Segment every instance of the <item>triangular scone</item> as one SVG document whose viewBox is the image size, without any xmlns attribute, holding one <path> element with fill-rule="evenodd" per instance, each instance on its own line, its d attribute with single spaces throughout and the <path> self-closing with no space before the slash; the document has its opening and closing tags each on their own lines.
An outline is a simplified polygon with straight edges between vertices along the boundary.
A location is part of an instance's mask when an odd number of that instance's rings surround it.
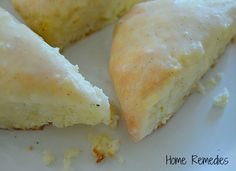
<svg viewBox="0 0 236 171">
<path fill-rule="evenodd" d="M 195 83 L 200 79 L 203 75 L 223 52 L 226 46 L 236 33 L 236 0 L 158 0 L 144 3 L 137 5 L 124 17 L 120 21 L 115 31 L 114 35 L 110 65 L 110 70 L 116 90 L 117 94 L 119 98 L 124 116 L 127 122 L 129 132 L 134 139 L 138 141 L 166 122 L 179 108 Z"/>
<path fill-rule="evenodd" d="M 80 123 L 85 124 L 94 125 L 100 123 L 109 124 L 110 120 L 110 114 L 108 97 L 104 95 L 101 89 L 93 86 L 87 81 L 83 77 L 78 71 L 78 68 L 67 61 L 58 51 L 58 49 L 51 47 L 42 40 L 39 36 L 34 33 L 24 25 L 20 23 L 6 11 L 0 8 L 0 21 L 1 25 L 0 30 L 0 128 L 14 128 L 21 129 L 38 128 L 46 124 L 51 123 L 58 127 L 64 127 Z"/>
<path fill-rule="evenodd" d="M 100 29 L 106 25 L 110 23 L 116 19 L 129 9 L 136 3 L 142 0 L 11 0 L 15 8 L 20 14 L 28 25 L 30 27 L 37 33 L 44 38 L 44 40 L 53 46 L 58 47 L 62 49 L 72 43 Z"/>
</svg>

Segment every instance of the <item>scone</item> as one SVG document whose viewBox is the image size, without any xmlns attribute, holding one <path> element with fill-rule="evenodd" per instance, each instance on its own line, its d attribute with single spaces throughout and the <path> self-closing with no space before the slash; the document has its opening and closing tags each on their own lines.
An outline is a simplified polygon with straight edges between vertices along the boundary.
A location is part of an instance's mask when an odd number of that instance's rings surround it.
<svg viewBox="0 0 236 171">
<path fill-rule="evenodd" d="M 110 124 L 110 112 L 108 98 L 100 89 L 92 85 L 87 81 L 83 77 L 78 71 L 78 68 L 67 61 L 59 52 L 57 48 L 53 48 L 46 43 L 37 35 L 24 25 L 20 23 L 12 16 L 4 10 L 0 8 L 0 21 L 1 25 L 0 30 L 0 128 L 31 129 L 37 129 L 46 124 L 51 123 L 58 127 L 63 127 L 81 123 L 82 124 L 94 125 L 99 123 Z"/>
<path fill-rule="evenodd" d="M 62 49 L 67 46 L 73 42 L 82 38 L 89 34 L 90 34 L 110 23 L 129 9 L 133 5 L 142 0 L 11 0 L 15 8 L 20 14 L 29 26 L 37 33 L 44 38 L 44 40 L 54 47 L 58 47 Z"/>
<path fill-rule="evenodd" d="M 114 34 L 110 64 L 110 70 L 115 88 L 120 101 L 122 111 L 128 127 L 129 132 L 135 141 L 139 141 L 158 127 L 164 124 L 180 107 L 183 103 L 185 98 L 189 93 L 194 84 L 204 75 L 210 67 L 223 52 L 226 46 L 236 33 L 236 0 L 230 0 L 158 0 L 144 3 L 137 5 L 125 16 L 120 21 L 117 26 Z"/>
</svg>

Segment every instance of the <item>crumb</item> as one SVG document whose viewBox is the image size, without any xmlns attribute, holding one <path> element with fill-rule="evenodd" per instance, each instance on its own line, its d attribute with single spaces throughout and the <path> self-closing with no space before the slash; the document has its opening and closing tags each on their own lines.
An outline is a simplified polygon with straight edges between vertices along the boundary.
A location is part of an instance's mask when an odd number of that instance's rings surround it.
<svg viewBox="0 0 236 171">
<path fill-rule="evenodd" d="M 55 158 L 51 151 L 47 150 L 46 149 L 43 153 L 43 161 L 46 166 L 48 166 L 52 164 L 54 162 Z"/>
<path fill-rule="evenodd" d="M 122 156 L 118 156 L 118 161 L 120 164 L 124 164 L 125 161 L 123 157 Z"/>
<path fill-rule="evenodd" d="M 33 146 L 31 145 L 29 145 L 28 148 L 29 151 L 32 151 L 33 150 Z"/>
<path fill-rule="evenodd" d="M 210 88 L 215 87 L 213 86 L 217 85 L 217 82 L 214 78 L 210 78 L 207 83 L 207 87 Z"/>
<path fill-rule="evenodd" d="M 120 141 L 118 140 L 112 140 L 109 136 L 105 134 L 101 134 L 96 136 L 90 137 L 90 140 L 92 144 L 92 154 L 96 157 L 97 157 L 96 163 L 101 163 L 105 158 L 106 157 L 112 157 L 119 151 L 120 145 Z"/>
<path fill-rule="evenodd" d="M 212 68 L 213 68 L 217 65 L 215 63 L 210 66 Z"/>
<path fill-rule="evenodd" d="M 79 72 L 79 66 L 78 65 L 74 65 L 74 70 L 77 72 Z"/>
<path fill-rule="evenodd" d="M 98 163 L 102 162 L 105 158 L 105 157 L 104 153 L 103 153 L 95 148 L 93 148 L 93 153 L 97 158 L 96 163 Z"/>
<path fill-rule="evenodd" d="M 199 93 L 203 95 L 205 95 L 207 91 L 211 89 L 217 85 L 221 80 L 223 76 L 223 73 L 218 73 L 213 77 L 210 78 L 210 80 L 209 78 L 205 84 L 203 84 L 203 83 L 199 81 L 195 86 L 195 88 L 197 91 Z"/>
<path fill-rule="evenodd" d="M 206 87 L 200 82 L 199 81 L 196 85 L 196 88 L 197 92 L 198 92 L 203 95 L 206 94 Z"/>
<path fill-rule="evenodd" d="M 214 98 L 214 106 L 223 108 L 228 103 L 229 99 L 229 93 L 227 89 L 228 88 L 224 88 L 224 91 L 218 95 Z"/>
<path fill-rule="evenodd" d="M 39 144 L 39 141 L 36 141 L 36 144 Z"/>
<path fill-rule="evenodd" d="M 111 103 L 110 107 L 111 115 L 111 121 L 109 125 L 112 129 L 114 129 L 118 127 L 118 122 L 120 118 L 119 119 L 118 111 L 117 107 L 113 104 Z"/>
<path fill-rule="evenodd" d="M 64 160 L 63 158 L 64 164 L 64 171 L 70 171 L 72 159 L 76 158 L 79 154 L 81 152 L 79 148 L 69 148 L 71 149 L 67 149 L 64 153 Z"/>
<path fill-rule="evenodd" d="M 218 75 L 217 73 L 215 77 L 212 77 L 208 80 L 207 85 L 207 89 L 210 89 L 217 85 L 221 80 L 223 76 L 223 73 L 218 73 Z"/>
<path fill-rule="evenodd" d="M 232 38 L 231 41 L 233 43 L 235 43 L 236 41 L 236 36 Z"/>
</svg>

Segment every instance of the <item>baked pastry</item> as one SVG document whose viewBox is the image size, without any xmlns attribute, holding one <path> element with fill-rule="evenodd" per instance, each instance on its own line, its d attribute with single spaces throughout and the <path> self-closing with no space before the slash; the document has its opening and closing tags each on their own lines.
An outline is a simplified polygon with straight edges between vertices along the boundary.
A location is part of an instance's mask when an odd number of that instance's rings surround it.
<svg viewBox="0 0 236 171">
<path fill-rule="evenodd" d="M 129 132 L 135 141 L 139 141 L 158 127 L 164 124 L 180 107 L 183 103 L 185 98 L 190 92 L 193 86 L 204 74 L 216 60 L 236 33 L 236 0 L 230 0 L 159 0 L 142 3 L 136 6 L 125 16 L 121 19 L 116 28 L 114 34 L 110 64 L 110 70 L 115 88 L 119 99 L 124 117 L 127 123 Z"/>
<path fill-rule="evenodd" d="M 54 47 L 58 47 L 62 49 L 73 42 L 80 39 L 112 22 L 130 8 L 134 4 L 141 0 L 12 0 L 13 5 L 23 18 L 29 27 L 30 27 L 37 33 L 44 38 L 44 40 Z"/>
<path fill-rule="evenodd" d="M 67 61 L 59 52 L 57 48 L 53 48 L 46 43 L 36 34 L 24 25 L 20 23 L 12 16 L 4 10 L 0 8 L 0 21 L 1 25 L 0 30 L 0 128 L 31 129 L 37 129 L 44 125 L 51 123 L 58 127 L 63 127 L 81 123 L 86 124 L 93 125 L 101 123 L 110 124 L 110 112 L 108 98 L 99 88 L 93 86 L 87 81 L 83 77 L 78 71 L 78 68 Z"/>
</svg>

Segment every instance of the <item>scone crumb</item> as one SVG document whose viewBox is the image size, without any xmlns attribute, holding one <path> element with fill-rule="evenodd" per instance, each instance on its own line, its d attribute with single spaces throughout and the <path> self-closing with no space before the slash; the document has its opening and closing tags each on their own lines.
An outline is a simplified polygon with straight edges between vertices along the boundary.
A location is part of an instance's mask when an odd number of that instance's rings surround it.
<svg viewBox="0 0 236 171">
<path fill-rule="evenodd" d="M 206 93 L 206 88 L 200 81 L 196 84 L 196 88 L 197 92 L 198 92 L 203 95 L 207 94 Z"/>
<path fill-rule="evenodd" d="M 90 136 L 89 139 L 90 140 L 92 144 L 92 148 L 91 151 L 93 155 L 97 158 L 96 163 L 101 163 L 105 158 L 106 157 L 112 157 L 119 151 L 120 145 L 120 141 L 116 139 L 114 140 L 110 138 L 111 137 L 106 134 L 103 134 L 95 136 Z"/>
<path fill-rule="evenodd" d="M 32 151 L 33 150 L 33 146 L 31 145 L 29 145 L 27 149 L 29 150 L 27 151 Z"/>
<path fill-rule="evenodd" d="M 212 77 L 209 79 L 204 83 L 203 83 L 200 81 L 198 81 L 194 87 L 194 91 L 195 90 L 199 93 L 203 95 L 205 95 L 207 91 L 208 91 L 217 85 L 221 80 L 223 76 L 223 73 L 218 73 L 213 77 Z"/>
<path fill-rule="evenodd" d="M 217 85 L 221 80 L 223 76 L 223 73 L 217 73 L 215 77 L 212 77 L 208 80 L 207 85 L 207 89 L 210 89 Z"/>
<path fill-rule="evenodd" d="M 214 106 L 223 108 L 228 103 L 229 99 L 230 96 L 228 91 L 227 88 L 224 88 L 224 91 L 218 95 L 214 98 Z"/>
<path fill-rule="evenodd" d="M 210 88 L 211 88 L 215 86 L 216 84 L 217 86 L 217 82 L 214 78 L 210 78 L 207 83 L 209 89 Z"/>
<path fill-rule="evenodd" d="M 118 127 L 118 123 L 120 118 L 118 114 L 118 110 L 116 106 L 115 106 L 112 102 L 110 106 L 111 116 L 111 121 L 109 125 L 112 129 L 114 129 Z"/>
<path fill-rule="evenodd" d="M 43 153 L 43 161 L 46 166 L 48 166 L 52 164 L 55 160 L 55 158 L 51 151 L 47 150 L 46 149 Z"/>
<path fill-rule="evenodd" d="M 236 43 L 236 36 L 232 38 L 231 41 L 232 43 Z"/>
<path fill-rule="evenodd" d="M 76 72 L 79 72 L 79 66 L 78 65 L 74 65 L 74 68 Z"/>
<path fill-rule="evenodd" d="M 102 162 L 105 158 L 105 157 L 104 153 L 103 153 L 95 148 L 93 148 L 93 153 L 97 158 L 96 163 L 98 163 Z"/>
<path fill-rule="evenodd" d="M 80 153 L 81 152 L 79 148 L 75 147 L 76 148 L 71 148 L 66 150 L 64 153 L 63 164 L 64 162 L 64 171 L 70 171 L 71 167 L 72 160 L 77 157 Z"/>
</svg>

